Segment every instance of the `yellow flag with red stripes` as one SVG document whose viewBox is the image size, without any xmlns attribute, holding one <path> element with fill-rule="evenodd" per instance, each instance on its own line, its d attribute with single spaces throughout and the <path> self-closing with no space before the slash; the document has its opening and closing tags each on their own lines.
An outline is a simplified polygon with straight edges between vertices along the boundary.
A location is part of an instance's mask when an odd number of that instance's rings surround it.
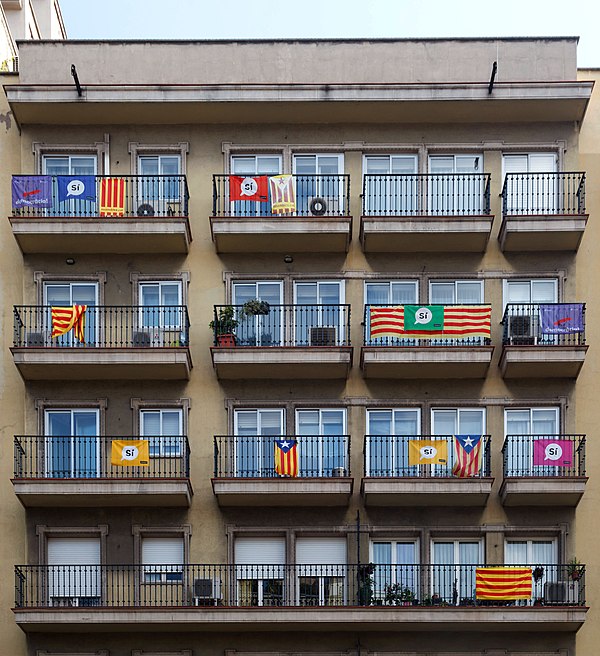
<svg viewBox="0 0 600 656">
<path fill-rule="evenodd" d="M 86 305 L 75 305 L 71 307 L 51 307 L 52 334 L 50 335 L 54 338 L 65 334 L 73 329 L 74 335 L 79 342 L 84 343 L 85 321 L 85 314 L 87 307 Z"/>
</svg>

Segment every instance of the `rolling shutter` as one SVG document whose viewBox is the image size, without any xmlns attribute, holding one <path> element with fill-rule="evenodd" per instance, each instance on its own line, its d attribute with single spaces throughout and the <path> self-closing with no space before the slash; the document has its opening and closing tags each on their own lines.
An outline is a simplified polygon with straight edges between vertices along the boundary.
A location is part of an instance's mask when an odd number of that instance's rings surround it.
<svg viewBox="0 0 600 656">
<path fill-rule="evenodd" d="M 296 562 L 298 566 L 299 576 L 344 576 L 347 559 L 347 543 L 346 538 L 298 538 L 296 545 Z"/>
<path fill-rule="evenodd" d="M 283 578 L 283 574 L 285 562 L 285 538 L 251 538 L 236 538 L 235 545 L 235 553 L 236 573 L 238 579 L 260 579 Z"/>
<path fill-rule="evenodd" d="M 100 597 L 100 540 L 96 538 L 49 538 L 47 544 L 48 582 L 49 595 L 51 599 L 62 598 L 80 599 L 81 598 Z"/>
</svg>

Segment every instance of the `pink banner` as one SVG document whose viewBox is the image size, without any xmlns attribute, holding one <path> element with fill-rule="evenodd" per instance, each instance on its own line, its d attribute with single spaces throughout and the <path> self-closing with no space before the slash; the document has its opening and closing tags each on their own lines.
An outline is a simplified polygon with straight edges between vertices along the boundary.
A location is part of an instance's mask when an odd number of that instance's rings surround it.
<svg viewBox="0 0 600 656">
<path fill-rule="evenodd" d="M 566 440 L 538 439 L 534 441 L 533 460 L 533 466 L 561 466 L 572 467 L 574 463 L 574 443 Z"/>
</svg>

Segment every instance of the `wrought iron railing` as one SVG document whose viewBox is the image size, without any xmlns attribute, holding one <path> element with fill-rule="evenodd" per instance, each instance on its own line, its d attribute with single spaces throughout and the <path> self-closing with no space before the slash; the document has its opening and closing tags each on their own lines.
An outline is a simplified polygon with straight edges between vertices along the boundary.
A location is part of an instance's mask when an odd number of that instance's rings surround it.
<svg viewBox="0 0 600 656">
<path fill-rule="evenodd" d="M 586 174 L 582 172 L 562 172 L 560 173 L 507 173 L 505 179 L 502 191 L 502 199 L 503 215 L 576 215 L 585 213 L 585 180 Z"/>
<path fill-rule="evenodd" d="M 18 565 L 15 569 L 15 608 L 81 608 L 93 613 L 95 609 L 135 607 L 169 608 L 180 607 L 263 607 L 272 611 L 273 607 L 350 607 L 365 606 L 382 608 L 412 606 L 446 607 L 481 606 L 492 607 L 548 605 L 555 606 L 585 606 L 585 566 L 557 564 L 510 565 L 505 567 L 526 567 L 531 570 L 531 589 L 526 599 L 510 599 L 478 600 L 476 590 L 476 569 L 482 565 L 435 565 L 431 564 L 365 565 L 327 564 L 285 565 L 236 565 L 166 564 L 122 565 Z"/>
<path fill-rule="evenodd" d="M 49 207 L 44 207 L 23 205 L 13 209 L 13 215 L 20 216 L 42 218 L 65 217 L 100 217 L 108 222 L 114 221 L 117 215 L 132 218 L 169 218 L 189 216 L 188 200 L 189 196 L 186 175 L 148 175 L 78 176 L 85 178 L 93 178 L 93 193 L 87 190 L 76 193 L 59 191 L 59 178 L 77 180 L 77 174 L 67 176 L 48 176 L 51 180 L 51 202 Z M 123 181 L 123 195 L 122 212 L 108 211 L 103 210 L 102 193 L 102 180 Z"/>
<path fill-rule="evenodd" d="M 364 442 L 364 469 L 366 477 L 401 478 L 407 477 L 436 478 L 445 478 L 454 477 L 453 468 L 456 461 L 454 436 L 448 435 L 417 436 L 413 435 L 392 436 L 388 435 L 366 435 Z M 491 476 L 491 458 L 490 435 L 482 435 L 480 446 L 473 457 L 479 464 L 470 476 L 479 478 Z M 433 443 L 438 452 L 431 455 L 432 461 L 442 458 L 447 462 L 440 464 L 427 464 L 427 453 L 420 457 L 422 445 Z M 416 464 L 410 464 L 416 457 L 421 461 Z M 413 456 L 409 455 L 412 448 Z"/>
<path fill-rule="evenodd" d="M 541 434 L 537 435 L 507 435 L 502 449 L 504 477 L 562 477 L 585 476 L 585 459 L 586 439 L 585 435 L 577 434 Z"/>
<path fill-rule="evenodd" d="M 187 306 L 95 306 L 87 305 L 84 315 L 83 343 L 78 340 L 73 329 L 63 335 L 52 337 L 52 306 L 14 306 L 14 327 L 13 346 L 32 348 L 134 348 L 188 347 L 189 343 L 189 321 Z"/>
<path fill-rule="evenodd" d="M 331 347 L 350 346 L 350 305 L 325 304 L 321 305 L 266 305 L 265 314 L 251 315 L 246 313 L 243 305 L 229 306 L 214 306 L 214 313 L 212 325 L 215 346 L 233 345 L 233 336 L 237 347 Z M 223 344 L 223 334 L 228 342 Z"/>
<path fill-rule="evenodd" d="M 231 200 L 232 196 L 229 175 L 213 175 L 213 217 L 275 217 L 279 216 L 324 217 L 349 216 L 350 176 L 345 174 L 321 174 L 307 175 L 293 174 L 292 177 L 295 190 L 296 211 L 282 215 L 275 215 L 272 211 L 272 199 L 269 191 L 265 202 L 250 200 Z M 241 175 L 237 177 L 265 178 L 270 176 L 245 176 Z"/>
<path fill-rule="evenodd" d="M 448 173 L 446 174 L 365 174 L 363 181 L 363 216 L 473 216 L 490 214 L 490 174 L 462 173 Z"/>
<path fill-rule="evenodd" d="M 275 459 L 280 441 L 296 442 L 294 457 L 297 461 L 298 467 L 297 478 L 319 478 L 342 477 L 350 475 L 350 436 L 341 435 L 261 436 L 229 436 L 214 436 L 214 477 L 231 478 L 279 478 L 280 474 L 276 470 Z"/>
<path fill-rule="evenodd" d="M 189 466 L 190 450 L 187 436 L 146 436 L 142 437 L 108 436 L 41 436 L 14 436 L 14 478 L 35 480 L 66 479 L 189 479 Z M 144 466 L 129 466 L 126 459 L 122 458 L 117 466 L 111 463 L 112 445 L 116 441 L 132 441 L 145 440 L 149 441 L 149 464 Z"/>
<path fill-rule="evenodd" d="M 547 347 L 585 345 L 585 304 L 577 303 L 512 303 L 507 304 L 502 321 L 503 329 L 503 344 L 514 346 L 543 346 Z"/>
</svg>

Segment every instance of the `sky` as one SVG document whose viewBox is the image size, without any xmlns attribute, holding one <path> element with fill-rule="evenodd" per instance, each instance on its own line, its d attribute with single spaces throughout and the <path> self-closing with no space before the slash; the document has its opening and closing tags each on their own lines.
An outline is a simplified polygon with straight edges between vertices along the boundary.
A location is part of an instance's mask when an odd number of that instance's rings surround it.
<svg viewBox="0 0 600 656">
<path fill-rule="evenodd" d="M 219 39 L 300 38 L 407 38 L 544 36 L 579 36 L 578 63 L 580 67 L 600 67 L 600 0 L 495 0 L 295 0 L 128 0 L 59 0 L 68 36 L 73 39 Z"/>
</svg>

